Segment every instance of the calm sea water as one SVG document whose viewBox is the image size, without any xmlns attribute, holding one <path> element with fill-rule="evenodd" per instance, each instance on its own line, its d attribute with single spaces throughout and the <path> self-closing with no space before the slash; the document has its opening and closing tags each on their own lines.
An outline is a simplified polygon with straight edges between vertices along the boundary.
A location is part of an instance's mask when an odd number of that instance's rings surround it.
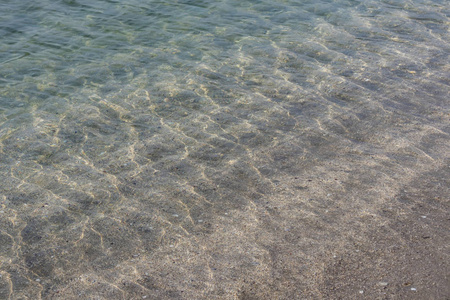
<svg viewBox="0 0 450 300">
<path fill-rule="evenodd" d="M 449 164 L 449 39 L 450 5 L 448 1 L 353 0 L 319 1 L 299 0 L 223 1 L 89 0 L 0 1 L 0 299 L 204 299 L 235 299 L 249 292 L 252 282 L 279 299 L 293 299 L 314 290 L 311 274 L 318 253 L 326 253 L 333 237 L 347 238 L 343 231 L 362 230 L 363 218 L 348 223 L 346 217 L 370 214 L 383 221 L 379 208 L 396 202 L 402 187 L 413 178 Z M 280 282 L 296 283 L 298 289 L 284 287 Z M 289 248 L 290 258 L 276 256 Z M 282 268 L 296 268 L 288 275 L 281 272 Z"/>
</svg>

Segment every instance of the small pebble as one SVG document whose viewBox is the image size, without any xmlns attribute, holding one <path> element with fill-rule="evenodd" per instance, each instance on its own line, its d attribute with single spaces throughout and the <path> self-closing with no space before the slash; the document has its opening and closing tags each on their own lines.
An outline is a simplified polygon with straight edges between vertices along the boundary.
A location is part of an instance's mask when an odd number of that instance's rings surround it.
<svg viewBox="0 0 450 300">
<path fill-rule="evenodd" d="M 178 214 L 173 214 L 172 216 L 176 217 L 180 216 Z"/>
<path fill-rule="evenodd" d="M 362 294 L 365 292 L 362 290 L 360 290 L 359 293 Z"/>
<path fill-rule="evenodd" d="M 425 218 L 424 219 L 428 217 L 426 216 L 421 216 L 421 218 Z"/>
<path fill-rule="evenodd" d="M 34 281 L 39 282 L 41 281 L 41 280 L 39 278 Z"/>
<path fill-rule="evenodd" d="M 198 220 L 198 223 L 202 223 L 204 221 L 202 220 Z"/>
<path fill-rule="evenodd" d="M 379 285 L 382 286 L 387 286 L 388 284 L 388 282 L 379 282 Z"/>
<path fill-rule="evenodd" d="M 416 291 L 416 288 L 411 288 L 411 291 Z"/>
</svg>

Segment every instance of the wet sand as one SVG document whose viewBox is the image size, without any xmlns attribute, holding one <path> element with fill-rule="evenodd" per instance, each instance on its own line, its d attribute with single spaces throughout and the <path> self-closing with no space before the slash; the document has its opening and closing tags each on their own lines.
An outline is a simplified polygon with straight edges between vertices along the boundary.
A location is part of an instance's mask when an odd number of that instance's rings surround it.
<svg viewBox="0 0 450 300">
<path fill-rule="evenodd" d="M 191 186 L 169 187 L 161 199 L 156 192 L 152 200 L 116 203 L 113 212 L 84 217 L 82 225 L 73 222 L 79 208 L 69 206 L 66 210 L 46 211 L 52 204 L 34 204 L 27 223 L 18 219 L 8 205 L 2 204 L 2 227 L 12 234 L 2 234 L 2 255 L 15 256 L 24 264 L 2 261 L 1 297 L 5 299 L 273 299 L 449 299 L 449 194 L 448 135 L 443 128 L 407 121 L 399 114 L 390 114 L 400 126 L 396 128 L 375 128 L 361 139 L 390 142 L 373 143 L 368 147 L 349 146 L 349 141 L 329 132 L 325 134 L 312 130 L 296 138 L 288 137 L 265 148 L 256 148 L 249 156 L 253 161 L 233 161 L 227 173 L 219 172 L 213 186 L 191 176 Z M 213 192 L 214 197 L 207 196 L 187 211 L 189 198 Z M 308 143 L 301 153 L 293 154 L 291 144 Z M 41 230 L 51 226 L 56 233 L 49 235 Z M 207 202 L 215 197 L 222 201 L 220 206 Z M 440 123 L 447 115 L 436 111 Z M 20 240 L 12 241 L 14 231 L 20 235 Z M 149 205 L 156 213 L 148 213 Z M 39 218 L 44 213 L 51 217 Z"/>
</svg>

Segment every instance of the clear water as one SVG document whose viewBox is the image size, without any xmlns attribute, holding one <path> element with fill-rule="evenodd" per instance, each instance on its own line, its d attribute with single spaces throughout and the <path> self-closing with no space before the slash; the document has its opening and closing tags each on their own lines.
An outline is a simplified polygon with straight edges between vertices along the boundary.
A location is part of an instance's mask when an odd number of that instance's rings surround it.
<svg viewBox="0 0 450 300">
<path fill-rule="evenodd" d="M 399 200 L 404 187 L 436 169 L 448 176 L 449 140 L 449 41 L 450 3 L 444 0 L 380 1 L 371 0 L 303 1 L 182 0 L 178 1 L 98 0 L 21 1 L 1 0 L 0 7 L 0 299 L 220 299 L 244 298 L 255 287 L 257 299 L 293 299 L 320 295 L 316 276 L 321 277 L 321 262 L 326 262 L 370 229 L 371 222 L 390 222 L 380 209 L 405 204 Z"/>
</svg>

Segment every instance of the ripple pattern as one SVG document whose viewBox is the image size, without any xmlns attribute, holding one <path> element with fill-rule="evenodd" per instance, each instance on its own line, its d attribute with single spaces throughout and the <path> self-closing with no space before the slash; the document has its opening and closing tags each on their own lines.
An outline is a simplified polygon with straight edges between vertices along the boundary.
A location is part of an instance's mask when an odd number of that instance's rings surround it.
<svg viewBox="0 0 450 300">
<path fill-rule="evenodd" d="M 428 249 L 425 239 L 417 240 L 399 225 L 415 215 L 416 230 L 448 245 L 435 253 L 448 268 L 449 208 L 449 77 L 449 2 L 436 0 L 392 1 L 272 1 L 108 0 L 5 1 L 0 6 L 0 253 L 0 299 L 312 299 L 348 296 L 348 290 L 329 289 L 347 271 L 339 269 L 339 261 L 352 266 L 348 252 L 359 251 L 361 258 L 383 258 L 389 248 L 414 257 L 410 248 L 412 244 Z M 381 262 L 376 266 L 358 267 L 358 272 L 378 272 L 396 279 L 400 275 Z M 421 226 L 417 221 L 426 211 L 441 226 Z M 450 295 L 449 288 L 441 285 L 438 296 Z M 414 276 L 413 280 L 425 290 L 427 282 Z M 382 291 L 375 289 L 366 296 L 377 298 Z M 423 268 L 430 268 L 434 263 L 424 260 Z M 402 281 L 391 287 L 401 289 Z"/>
</svg>

